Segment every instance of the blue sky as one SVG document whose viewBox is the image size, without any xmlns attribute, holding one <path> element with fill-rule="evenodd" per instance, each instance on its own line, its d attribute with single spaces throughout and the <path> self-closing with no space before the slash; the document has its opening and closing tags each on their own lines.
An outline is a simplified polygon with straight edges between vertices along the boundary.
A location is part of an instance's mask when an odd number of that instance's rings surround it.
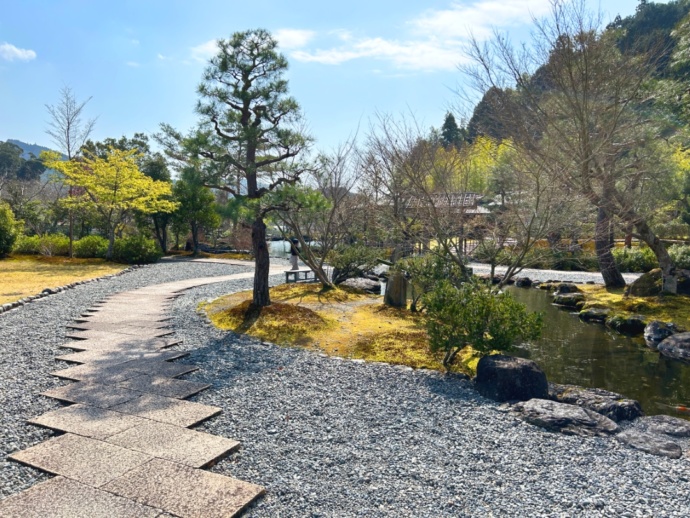
<svg viewBox="0 0 690 518">
<path fill-rule="evenodd" d="M 206 61 L 214 52 L 214 39 L 229 37 L 233 32 L 261 27 L 274 33 L 290 63 L 288 75 L 291 93 L 300 103 L 319 149 L 330 149 L 360 128 L 362 134 L 374 113 L 412 113 L 424 127 L 441 126 L 445 112 L 458 102 L 453 90 L 463 83 L 457 66 L 463 59 L 462 47 L 471 30 L 479 40 L 489 37 L 493 26 L 520 42 L 528 38 L 532 15 L 546 14 L 550 0 L 352 0 L 345 2 L 306 1 L 158 0 L 121 0 L 114 2 L 82 0 L 5 0 L 0 18 L 0 140 L 11 138 L 50 146 L 50 139 L 45 133 L 48 118 L 45 105 L 57 103 L 60 87 L 70 86 L 79 99 L 91 98 L 86 114 L 99 117 L 93 135 L 96 139 L 156 131 L 161 121 L 185 131 L 195 124 L 196 88 Z M 634 13 L 638 0 L 603 0 L 601 6 L 605 20 Z"/>
</svg>

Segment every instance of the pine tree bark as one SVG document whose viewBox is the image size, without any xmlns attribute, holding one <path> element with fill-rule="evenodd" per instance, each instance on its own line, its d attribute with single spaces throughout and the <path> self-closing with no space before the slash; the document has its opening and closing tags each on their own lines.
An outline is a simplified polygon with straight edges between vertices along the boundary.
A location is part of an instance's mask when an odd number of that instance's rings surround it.
<svg viewBox="0 0 690 518">
<path fill-rule="evenodd" d="M 256 307 L 264 307 L 271 305 L 269 290 L 269 283 L 268 279 L 269 275 L 270 262 L 269 253 L 266 241 L 266 226 L 261 216 L 257 216 L 252 225 L 252 239 L 253 251 L 255 259 L 255 270 L 253 292 L 253 305 Z"/>
<path fill-rule="evenodd" d="M 595 230 L 595 247 L 601 273 L 606 287 L 610 288 L 625 287 L 626 283 L 616 264 L 611 250 L 610 235 L 610 229 L 611 219 L 609 213 L 602 207 L 598 208 L 597 220 Z"/>
</svg>

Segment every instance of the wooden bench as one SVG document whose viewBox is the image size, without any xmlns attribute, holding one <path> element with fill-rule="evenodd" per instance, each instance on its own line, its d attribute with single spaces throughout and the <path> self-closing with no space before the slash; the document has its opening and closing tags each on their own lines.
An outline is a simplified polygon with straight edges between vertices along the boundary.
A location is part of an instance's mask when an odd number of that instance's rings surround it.
<svg viewBox="0 0 690 518">
<path fill-rule="evenodd" d="M 301 269 L 297 270 L 289 270 L 285 271 L 285 283 L 311 282 L 316 282 L 316 277 L 314 271 L 310 269 Z"/>
</svg>

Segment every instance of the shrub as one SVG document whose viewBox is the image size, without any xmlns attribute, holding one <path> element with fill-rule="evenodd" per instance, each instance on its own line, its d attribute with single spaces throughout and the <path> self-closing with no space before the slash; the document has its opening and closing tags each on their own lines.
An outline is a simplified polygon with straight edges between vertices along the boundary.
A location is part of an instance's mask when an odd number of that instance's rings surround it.
<svg viewBox="0 0 690 518">
<path fill-rule="evenodd" d="M 69 237 L 63 234 L 46 234 L 39 237 L 38 253 L 44 256 L 65 256 L 69 255 Z"/>
<path fill-rule="evenodd" d="M 362 274 L 371 270 L 376 266 L 379 256 L 379 252 L 375 249 L 362 245 L 352 245 L 348 246 L 340 246 L 330 252 L 328 259 L 329 264 L 334 268 L 332 281 L 336 284 L 344 281 L 349 278 L 361 276 Z"/>
<path fill-rule="evenodd" d="M 677 268 L 686 269 L 690 269 L 690 245 L 673 245 L 669 247 L 668 252 Z"/>
<path fill-rule="evenodd" d="M 514 300 L 509 293 L 494 293 L 487 287 L 478 283 L 466 283 L 459 287 L 454 287 L 449 281 L 443 281 L 423 298 L 427 309 L 427 321 L 426 325 L 431 352 L 444 352 L 443 366 L 449 371 L 458 352 L 468 345 L 481 352 L 486 353 L 492 350 L 509 350 L 517 341 L 536 338 L 540 335 L 543 324 L 543 315 L 539 313 L 529 313 L 524 305 Z"/>
<path fill-rule="evenodd" d="M 28 255 L 35 255 L 39 254 L 40 236 L 36 235 L 32 236 L 26 236 L 22 234 L 19 236 L 14 244 L 13 251 L 14 253 Z"/>
<path fill-rule="evenodd" d="M 137 235 L 115 240 L 113 252 L 113 260 L 117 262 L 132 264 L 140 264 L 153 263 L 159 260 L 162 255 L 160 248 L 155 241 L 140 235 Z"/>
<path fill-rule="evenodd" d="M 655 255 L 651 249 L 646 247 L 624 248 L 614 248 L 612 252 L 617 265 L 620 271 L 625 272 L 647 272 L 659 266 Z"/>
<path fill-rule="evenodd" d="M 74 256 L 81 258 L 105 258 L 108 247 L 108 240 L 101 236 L 91 235 L 80 239 L 74 243 Z"/>
<path fill-rule="evenodd" d="M 0 202 L 0 257 L 3 257 L 11 252 L 14 244 L 19 234 L 21 224 L 15 220 L 14 214 L 9 205 L 3 202 Z"/>
</svg>

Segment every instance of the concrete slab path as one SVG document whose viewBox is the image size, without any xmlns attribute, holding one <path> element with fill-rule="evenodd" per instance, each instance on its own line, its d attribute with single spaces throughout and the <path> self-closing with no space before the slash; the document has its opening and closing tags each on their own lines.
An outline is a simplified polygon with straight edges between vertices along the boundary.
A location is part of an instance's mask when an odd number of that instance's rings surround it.
<svg viewBox="0 0 690 518">
<path fill-rule="evenodd" d="M 73 324 L 68 325 L 73 339 L 62 346 L 77 351 L 56 358 L 78 364 L 51 374 L 77 382 L 46 391 L 42 395 L 71 404 L 31 419 L 29 423 L 59 431 L 63 434 L 13 454 L 9 458 L 58 476 L 0 502 L 0 517 L 164 517 L 234 517 L 264 492 L 263 488 L 247 482 L 202 470 L 239 448 L 238 441 L 188 429 L 193 426 L 220 413 L 222 409 L 183 400 L 210 386 L 175 378 L 199 367 L 171 361 L 186 355 L 182 352 L 165 350 L 177 343 L 166 323 L 166 308 L 185 290 L 206 284 L 253 277 L 253 272 L 217 277 L 209 277 L 155 285 L 117 294 L 97 303 Z M 281 273 L 285 268 L 272 269 L 271 274 Z M 246 266 L 247 262 L 223 261 Z"/>
</svg>

